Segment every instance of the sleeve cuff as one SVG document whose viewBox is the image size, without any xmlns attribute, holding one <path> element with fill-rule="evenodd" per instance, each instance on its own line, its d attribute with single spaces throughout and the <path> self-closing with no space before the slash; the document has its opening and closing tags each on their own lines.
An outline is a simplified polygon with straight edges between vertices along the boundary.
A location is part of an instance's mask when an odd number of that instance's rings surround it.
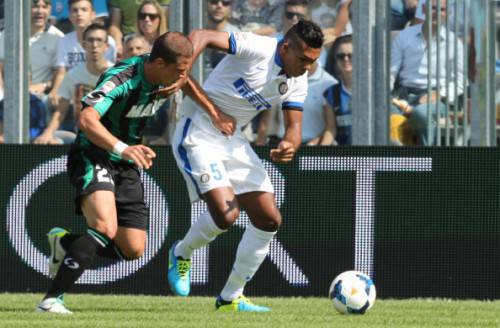
<svg viewBox="0 0 500 328">
<path fill-rule="evenodd" d="M 235 56 L 237 48 L 236 44 L 236 40 L 233 32 L 231 32 L 229 38 L 229 46 L 228 53 Z"/>
<path fill-rule="evenodd" d="M 283 102 L 282 105 L 282 110 L 292 110 L 303 111 L 303 106 L 305 105 L 301 102 Z"/>
</svg>

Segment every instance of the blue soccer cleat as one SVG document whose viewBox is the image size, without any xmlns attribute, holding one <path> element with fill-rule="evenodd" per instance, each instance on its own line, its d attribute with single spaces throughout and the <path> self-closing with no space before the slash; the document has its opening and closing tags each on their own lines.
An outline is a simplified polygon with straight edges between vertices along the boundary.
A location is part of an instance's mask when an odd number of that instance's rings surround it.
<svg viewBox="0 0 500 328">
<path fill-rule="evenodd" d="M 215 305 L 217 310 L 224 312 L 268 312 L 272 310 L 269 307 L 261 306 L 253 304 L 249 299 L 242 295 L 230 302 L 222 300 L 220 296 L 216 299 Z"/>
<path fill-rule="evenodd" d="M 172 246 L 169 251 L 168 279 L 168 281 L 170 288 L 175 295 L 182 296 L 188 296 L 190 292 L 190 279 L 191 261 L 190 259 L 186 260 L 181 258 L 174 255 L 174 250 L 179 241 L 176 241 Z"/>
</svg>

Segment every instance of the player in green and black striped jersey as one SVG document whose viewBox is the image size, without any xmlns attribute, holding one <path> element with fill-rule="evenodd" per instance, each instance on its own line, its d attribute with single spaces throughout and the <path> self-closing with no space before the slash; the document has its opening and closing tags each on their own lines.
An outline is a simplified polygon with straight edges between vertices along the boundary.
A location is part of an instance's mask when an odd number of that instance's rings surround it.
<svg viewBox="0 0 500 328">
<path fill-rule="evenodd" d="M 132 260 L 141 256 L 144 252 L 148 214 L 144 200 L 144 191 L 141 183 L 139 168 L 149 169 L 156 154 L 149 147 L 139 144 L 146 120 L 155 114 L 158 106 L 156 96 L 177 89 L 185 82 L 193 51 L 192 43 L 182 34 L 177 32 L 167 32 L 155 41 L 151 54 L 126 60 L 107 70 L 100 78 L 95 89 L 82 99 L 83 107 L 78 123 L 79 129 L 78 136 L 70 151 L 68 158 L 68 175 L 77 192 L 77 211 L 82 211 L 88 226 L 86 233 L 79 235 L 71 233 L 61 228 L 53 228 L 48 234 L 51 251 L 49 266 L 49 274 L 54 280 L 44 299 L 37 307 L 38 312 L 72 313 L 63 306 L 62 296 L 91 264 L 95 255 L 116 259 Z"/>
<path fill-rule="evenodd" d="M 100 116 L 101 124 L 116 137 L 129 145 L 135 145 L 140 143 L 143 130 L 147 120 L 158 110 L 159 99 L 155 93 L 162 85 L 149 83 L 144 74 L 144 64 L 150 60 L 150 53 L 142 56 L 130 58 L 107 70 L 99 79 L 96 89 L 82 99 L 83 107 L 93 107 Z M 91 143 L 81 130 L 75 143 L 75 147 L 86 148 L 101 148 Z M 113 152 L 108 152 L 108 157 L 114 161 L 118 161 L 122 158 Z"/>
</svg>

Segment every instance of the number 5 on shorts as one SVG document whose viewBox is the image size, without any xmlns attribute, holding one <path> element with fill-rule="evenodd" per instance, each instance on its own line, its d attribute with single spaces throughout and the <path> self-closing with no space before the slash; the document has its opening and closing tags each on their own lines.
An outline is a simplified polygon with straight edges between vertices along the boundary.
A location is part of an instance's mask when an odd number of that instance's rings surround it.
<svg viewBox="0 0 500 328">
<path fill-rule="evenodd" d="M 209 165 L 212 173 L 212 175 L 215 180 L 220 181 L 222 179 L 222 175 L 220 170 L 218 168 L 218 163 L 213 163 Z"/>
</svg>

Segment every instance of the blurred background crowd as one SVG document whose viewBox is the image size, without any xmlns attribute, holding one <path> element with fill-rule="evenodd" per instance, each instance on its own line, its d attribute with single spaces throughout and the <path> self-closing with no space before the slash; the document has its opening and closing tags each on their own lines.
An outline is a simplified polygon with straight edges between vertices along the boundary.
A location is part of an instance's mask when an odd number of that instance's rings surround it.
<svg viewBox="0 0 500 328">
<path fill-rule="evenodd" d="M 169 10 L 173 0 L 34 0 L 31 4 L 30 71 L 30 138 L 34 144 L 69 144 L 75 137 L 75 121 L 81 109 L 79 99 L 94 86 L 101 73 L 118 61 L 149 52 L 156 37 L 169 30 Z M 304 145 L 350 145 L 352 141 L 352 105 L 353 41 L 352 12 L 354 0 L 199 0 L 203 2 L 205 28 L 230 32 L 245 31 L 280 38 L 294 24 L 303 19 L 309 19 L 320 25 L 325 35 L 325 44 L 320 59 L 308 72 L 309 88 L 304 110 L 302 138 Z M 444 25 L 445 20 L 460 21 L 449 16 L 449 0 L 429 0 L 432 17 L 426 19 L 427 0 L 391 0 L 391 85 L 390 138 L 393 145 L 436 145 L 434 132 L 440 123 L 436 112 L 445 110 L 445 102 L 463 104 L 468 72 L 463 71 L 463 52 L 469 41 L 451 32 L 455 29 Z M 284 132 L 280 107 L 261 112 L 244 130 L 248 139 L 256 145 L 275 145 Z M 178 95 L 175 102 L 167 98 L 149 125 L 144 136 L 145 143 L 160 145 L 169 144 L 169 136 L 175 123 Z M 203 67 L 207 75 L 226 55 L 215 51 L 206 51 Z M 430 50 L 446 52 L 446 46 L 454 45 L 448 57 L 436 57 L 430 66 L 427 62 L 427 45 L 429 41 L 436 44 Z M 441 81 L 448 72 L 442 71 L 439 75 L 428 67 L 446 67 L 446 61 L 455 61 L 459 64 L 450 72 L 447 80 Z M 3 72 L 4 48 L 4 35 L 0 33 L 0 68 Z M 3 105 L 3 99 L 0 103 L 0 121 L 3 121 Z M 447 88 L 435 88 L 440 84 L 447 84 Z M 432 104 L 430 119 L 428 104 Z M 1 0 L 1 18 L 4 6 Z M 427 26 L 432 26 L 430 36 Z M 0 88 L 4 82 L 0 77 Z"/>
</svg>

